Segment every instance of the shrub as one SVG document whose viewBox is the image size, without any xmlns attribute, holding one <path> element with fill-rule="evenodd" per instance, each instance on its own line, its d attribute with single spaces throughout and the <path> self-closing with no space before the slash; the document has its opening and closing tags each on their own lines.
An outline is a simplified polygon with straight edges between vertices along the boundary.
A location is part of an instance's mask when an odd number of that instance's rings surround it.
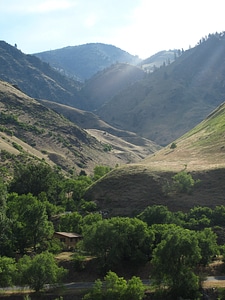
<svg viewBox="0 0 225 300">
<path fill-rule="evenodd" d="M 173 187 L 175 191 L 183 193 L 190 193 L 195 184 L 199 181 L 197 181 L 194 180 L 191 174 L 184 171 L 178 173 L 172 177 L 173 181 Z"/>
</svg>

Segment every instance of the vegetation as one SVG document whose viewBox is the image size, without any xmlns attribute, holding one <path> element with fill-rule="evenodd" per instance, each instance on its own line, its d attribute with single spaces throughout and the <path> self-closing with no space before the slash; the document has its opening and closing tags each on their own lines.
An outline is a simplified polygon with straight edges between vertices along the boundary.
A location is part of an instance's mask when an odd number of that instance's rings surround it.
<svg viewBox="0 0 225 300">
<path fill-rule="evenodd" d="M 91 292 L 87 294 L 83 297 L 83 300 L 89 300 L 93 299 L 98 300 L 108 300 L 112 299 L 127 300 L 143 300 L 145 293 L 145 287 L 139 277 L 133 276 L 130 280 L 126 281 L 123 277 L 118 277 L 116 273 L 109 271 L 105 277 L 103 283 L 101 280 L 97 280 L 94 285 Z M 105 288 L 102 287 L 104 283 Z"/>
<path fill-rule="evenodd" d="M 173 187 L 175 191 L 183 193 L 190 193 L 195 184 L 199 181 L 197 181 L 194 180 L 191 174 L 184 171 L 182 171 L 173 176 L 173 183 L 174 181 Z"/>
<path fill-rule="evenodd" d="M 201 285 L 201 269 L 207 266 L 216 255 L 224 255 L 224 250 L 225 206 L 217 206 L 213 208 L 196 206 L 185 212 L 172 212 L 166 206 L 160 205 L 149 206 L 137 216 L 129 217 L 110 217 L 99 211 L 96 203 L 84 201 L 83 197 L 85 190 L 97 180 L 111 170 L 104 166 L 96 166 L 93 172 L 93 176 L 81 175 L 74 178 L 66 178 L 58 169 L 54 169 L 42 163 L 34 165 L 19 166 L 13 179 L 7 184 L 3 180 L 0 184 L 0 280 L 2 287 L 18 284 L 23 285 L 28 285 L 36 291 L 42 290 L 46 284 L 59 284 L 68 271 L 57 264 L 54 255 L 62 250 L 63 245 L 53 237 L 53 231 L 62 231 L 80 233 L 84 239 L 77 244 L 77 250 L 72 259 L 73 269 L 82 272 L 86 267 L 86 256 L 95 258 L 98 262 L 98 272 L 104 276 L 104 281 L 97 280 L 92 290 L 84 296 L 84 299 L 144 299 L 145 288 L 139 277 L 134 276 L 127 280 L 116 274 L 120 267 L 129 265 L 131 269 L 136 270 L 150 262 L 149 276 L 156 295 L 163 295 L 164 299 L 174 299 L 178 297 L 198 299 Z M 186 176 L 190 179 L 187 173 L 180 174 L 175 179 L 189 187 L 189 181 L 182 181 Z"/>
</svg>

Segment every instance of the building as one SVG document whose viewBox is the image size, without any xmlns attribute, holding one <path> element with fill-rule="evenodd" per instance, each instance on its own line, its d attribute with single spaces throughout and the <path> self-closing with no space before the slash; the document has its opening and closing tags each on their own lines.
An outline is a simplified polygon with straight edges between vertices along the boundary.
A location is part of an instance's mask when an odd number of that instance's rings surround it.
<svg viewBox="0 0 225 300">
<path fill-rule="evenodd" d="M 71 250 L 69 249 L 74 249 L 76 245 L 82 238 L 82 236 L 76 233 L 62 232 L 55 232 L 54 235 L 54 237 L 58 239 L 65 244 L 66 249 Z"/>
</svg>

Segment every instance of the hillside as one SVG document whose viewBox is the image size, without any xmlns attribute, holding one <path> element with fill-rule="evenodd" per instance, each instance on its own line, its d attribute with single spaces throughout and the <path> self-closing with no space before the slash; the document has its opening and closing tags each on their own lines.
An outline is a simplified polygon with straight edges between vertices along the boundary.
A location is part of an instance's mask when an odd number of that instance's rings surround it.
<svg viewBox="0 0 225 300">
<path fill-rule="evenodd" d="M 114 46 L 101 43 L 89 43 L 84 45 L 74 46 L 69 46 L 64 48 L 33 54 L 42 60 L 49 63 L 52 66 L 64 74 L 77 80 L 84 81 L 90 78 L 95 74 L 100 71 L 110 66 L 115 63 L 119 62 L 124 63 L 136 64 L 141 60 L 134 56 L 123 50 Z"/>
<path fill-rule="evenodd" d="M 1 171 L 4 176 L 11 172 L 17 163 L 25 164 L 29 161 L 45 161 L 51 165 L 58 167 L 68 173 L 76 175 L 83 169 L 86 173 L 91 173 L 97 164 L 107 165 L 112 167 L 126 163 L 130 161 L 130 153 L 121 156 L 115 151 L 105 151 L 105 145 L 99 142 L 84 130 L 80 128 L 63 116 L 48 108 L 26 95 L 16 88 L 5 82 L 0 81 L 0 138 L 1 160 Z"/>
<path fill-rule="evenodd" d="M 114 169 L 102 179 L 93 185 L 86 193 L 86 197 L 97 202 L 101 210 L 106 210 L 112 215 L 134 215 L 141 211 L 146 207 L 150 205 L 166 205 L 170 210 L 175 211 L 179 210 L 186 211 L 195 206 L 205 206 L 214 207 L 217 205 L 224 205 L 224 201 L 225 151 L 224 137 L 225 119 L 225 102 L 214 111 L 203 121 L 187 133 L 174 142 L 176 146 L 173 150 L 170 145 L 160 150 L 143 160 L 138 164 L 134 164 Z M 184 170 L 191 173 L 193 178 L 200 181 L 194 188 L 192 194 L 178 193 L 169 193 L 165 192 L 169 183 L 171 184 L 173 175 Z"/>
<path fill-rule="evenodd" d="M 93 136 L 104 145 L 109 145 L 118 156 L 126 158 L 126 162 L 137 162 L 160 149 L 160 147 L 153 142 L 144 138 L 138 136 L 134 133 L 117 129 L 104 122 L 97 116 L 94 113 L 80 110 L 72 107 L 44 100 L 39 100 L 42 104 L 48 107 L 61 114 L 71 121 L 80 127 L 86 130 L 89 134 Z"/>
<path fill-rule="evenodd" d="M 222 33 L 217 35 L 210 35 L 209 38 L 194 48 L 187 50 L 172 63 L 149 74 L 146 78 L 135 83 L 125 90 L 123 90 L 96 112 L 101 118 L 111 125 L 121 129 L 132 131 L 157 143 L 164 146 L 171 142 L 188 131 L 200 122 L 214 109 L 225 100 L 225 37 Z"/>
<path fill-rule="evenodd" d="M 78 107 L 85 107 L 84 100 L 79 93 L 79 90 L 81 86 L 79 82 L 70 79 L 62 75 L 47 64 L 36 57 L 31 55 L 26 55 L 16 48 L 3 41 L 0 41 L 0 80 L 6 81 L 17 86 L 25 93 L 31 97 L 41 99 L 45 99 Z"/>
<path fill-rule="evenodd" d="M 81 90 L 81 92 L 86 99 L 88 99 L 89 106 L 89 110 L 93 111 L 97 109 L 106 103 L 114 96 L 124 89 L 129 87 L 131 84 L 144 78 L 146 74 L 141 68 L 129 64 L 121 63 L 117 63 L 99 72 L 88 80 L 86 81 L 84 86 Z"/>
</svg>

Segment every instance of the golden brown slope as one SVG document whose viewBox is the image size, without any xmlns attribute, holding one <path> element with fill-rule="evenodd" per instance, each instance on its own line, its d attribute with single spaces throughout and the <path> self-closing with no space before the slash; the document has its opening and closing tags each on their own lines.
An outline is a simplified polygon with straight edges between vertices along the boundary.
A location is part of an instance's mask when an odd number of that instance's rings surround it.
<svg viewBox="0 0 225 300">
<path fill-rule="evenodd" d="M 20 162 L 25 163 L 29 160 L 43 160 L 59 167 L 68 172 L 75 174 L 79 173 L 83 169 L 89 174 L 95 166 L 101 164 L 113 167 L 117 164 L 123 164 L 127 162 L 125 157 L 121 158 L 116 154 L 112 152 L 104 152 L 104 146 L 91 136 L 84 130 L 80 128 L 61 115 L 44 106 L 37 101 L 29 97 L 16 88 L 5 82 L 0 81 L 0 139 L 1 161 L 2 165 L 7 168 L 9 167 L 9 160 L 11 160 L 11 165 Z M 10 157 L 10 153 L 14 155 Z"/>
<path fill-rule="evenodd" d="M 190 131 L 175 141 L 174 140 L 175 148 L 171 147 L 171 144 L 145 159 L 142 163 L 149 166 L 151 169 L 162 170 L 179 171 L 185 168 L 189 171 L 206 170 L 225 167 L 225 103 L 223 103 L 203 121 Z"/>
</svg>

